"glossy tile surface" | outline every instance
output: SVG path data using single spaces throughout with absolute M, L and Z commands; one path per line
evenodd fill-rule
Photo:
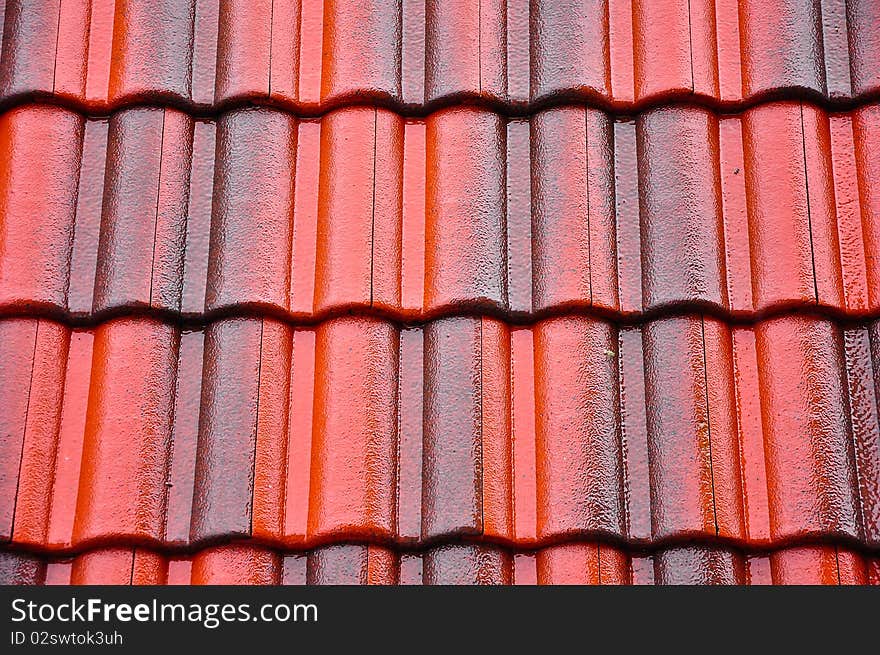
M 67 583 L 860 584 L 877 583 L 880 552 L 880 77 L 880 5 L 872 0 L 448 0 L 160 0 L 11 0 L 1 5 L 0 86 L 0 583 Z
M 377 546 L 357 545 L 326 546 L 302 553 L 285 553 L 259 547 L 230 544 L 208 548 L 191 555 L 166 556 L 141 548 L 108 548 L 92 550 L 72 558 L 60 559 L 0 551 L 0 584 L 214 585 L 219 584 L 288 585 L 476 585 L 746 585 L 851 585 L 880 584 L 880 561 L 839 547 L 811 546 L 783 549 L 766 555 L 748 557 L 734 550 L 701 546 L 668 547 L 651 554 L 631 554 L 619 548 L 588 542 L 547 547 L 538 551 L 516 552 L 493 546 L 461 545 L 438 546 L 422 551 L 397 551 Z
M 874 0 L 650 0 L 381 0 L 159 0 L 148 7 L 136 0 L 7 0 L 0 64 L 0 103 L 13 104 L 33 97 L 52 98 L 91 113 L 104 113 L 123 106 L 158 100 L 200 112 L 215 112 L 225 105 L 257 102 L 313 114 L 357 100 L 415 112 L 468 100 L 520 112 L 542 104 L 578 100 L 624 113 L 671 100 L 692 100 L 717 108 L 737 108 L 773 97 L 807 97 L 841 105 L 879 96 L 880 88 L 880 10 Z
M 580 316 L 547 319 L 528 327 L 512 327 L 497 319 L 462 317 L 435 320 L 422 327 L 401 327 L 382 319 L 359 317 L 330 318 L 315 327 L 297 328 L 270 318 L 227 318 L 194 332 L 145 317 L 116 317 L 93 329 L 72 329 L 46 319 L 8 319 L 0 322 L 5 416 L 3 538 L 27 548 L 68 552 L 96 544 L 139 543 L 160 547 L 198 546 L 228 537 L 250 537 L 282 549 L 354 540 L 413 546 L 473 535 L 521 549 L 587 536 L 645 546 L 696 537 L 758 550 L 809 539 L 841 540 L 875 549 L 880 543 L 880 445 L 877 412 L 878 370 L 876 322 L 843 328 L 829 319 L 796 315 L 777 317 L 748 328 L 696 315 L 656 319 L 634 328 Z
M 109 119 L 86 119 L 66 109 L 44 105 L 25 105 L 0 116 L 0 235 L 0 314 L 45 316 L 90 321 L 134 310 L 203 321 L 218 314 L 251 311 L 308 323 L 354 311 L 410 322 L 471 311 L 522 321 L 570 310 L 630 321 L 671 311 L 708 310 L 721 317 L 747 321 L 788 310 L 818 308 L 831 317 L 880 317 L 880 153 L 870 145 L 880 139 L 880 104 L 834 114 L 804 102 L 769 102 L 735 115 L 720 116 L 698 106 L 656 108 L 627 121 L 596 110 L 572 107 L 542 110 L 529 119 L 511 119 L 474 107 L 448 108 L 414 122 L 385 109 L 354 107 L 332 111 L 319 120 L 300 121 L 280 110 L 263 108 L 228 111 L 215 121 L 196 120 L 178 110 L 149 107 L 118 111 Z

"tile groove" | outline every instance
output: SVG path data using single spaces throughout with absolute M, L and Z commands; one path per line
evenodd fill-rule
M 30 411 L 31 396 L 33 388 L 34 374 L 36 367 L 36 359 L 39 331 L 41 321 L 38 320 L 34 330 L 34 341 L 31 358 L 31 369 L 29 379 L 23 426 L 21 449 L 19 455 L 18 472 L 16 478 L 16 486 L 13 501 L 12 513 L 10 529 L 10 539 L 14 538 L 15 530 L 15 524 L 21 479 L 21 475 L 26 443 L 28 419 Z
M 155 275 L 155 265 L 156 245 L 158 234 L 159 212 L 162 188 L 162 177 L 163 163 L 165 152 L 165 128 L 167 115 L 164 109 L 162 115 L 162 125 L 159 143 L 159 161 L 157 177 L 156 202 L 153 220 L 154 224 L 150 276 L 149 305 L 153 305 L 153 287 Z
M 370 251 L 370 296 L 369 305 L 372 307 L 374 303 L 374 287 L 375 265 L 374 257 L 375 249 L 375 218 L 376 196 L 376 187 L 377 183 L 376 179 L 377 163 L 377 146 L 378 110 L 374 107 L 373 112 L 374 119 L 373 124 L 372 178 L 371 216 Z
M 592 280 L 593 276 L 592 263 L 592 252 L 590 219 L 591 211 L 590 186 L 589 127 L 589 110 L 585 108 L 584 115 L 585 145 L 585 190 L 586 212 L 587 242 L 587 268 L 589 303 L 591 306 L 593 302 Z
M 694 55 L 693 46 L 692 15 L 691 0 L 687 0 L 688 22 L 688 42 L 690 71 L 690 89 L 692 94 L 695 93 Z
M 818 288 L 818 283 L 816 271 L 811 208 L 811 200 L 809 184 L 809 174 L 806 149 L 806 139 L 803 112 L 803 102 L 801 102 L 799 107 L 800 115 L 801 138 L 802 148 L 804 177 L 806 197 L 806 204 L 809 238 L 815 305 L 820 303 Z
M 719 531 L 717 512 L 713 459 L 710 411 L 709 396 L 708 368 L 707 364 L 705 330 L 705 318 L 701 315 L 700 319 L 702 354 L 703 374 L 704 396 L 706 411 L 706 420 L 708 444 L 709 469 L 711 488 L 713 519 L 715 534 L 718 537 Z
M 256 385 L 256 395 L 254 429 L 254 437 L 251 455 L 250 488 L 250 509 L 249 507 L 250 519 L 248 529 L 251 536 L 253 533 L 254 511 L 255 505 L 254 501 L 256 474 L 256 462 L 258 450 L 259 436 L 259 428 L 261 389 L 261 378 L 263 358 L 263 343 L 265 322 L 261 319 L 260 326 L 260 342 L 258 356 L 258 365 Z
M 54 94 L 56 91 L 56 83 L 58 54 L 58 50 L 60 39 L 60 32 L 62 8 L 62 0 L 57 0 L 58 15 L 56 23 L 54 50 L 55 54 L 53 58 L 53 69 L 52 90 Z M 89 21 L 89 30 L 91 26 L 91 21 Z

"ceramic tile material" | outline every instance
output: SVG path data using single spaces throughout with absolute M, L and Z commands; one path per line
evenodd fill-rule
M 312 114 L 355 101 L 377 102 L 392 108 L 423 111 L 467 99 L 521 112 L 537 104 L 577 100 L 624 112 L 672 100 L 694 100 L 718 108 L 735 108 L 771 97 L 800 96 L 846 104 L 880 95 L 880 13 L 875 0 L 650 0 L 387 0 L 158 0 L 147 5 L 135 0 L 7 0 L 0 66 L 0 102 L 10 105 L 32 98 L 53 98 L 89 113 L 103 113 L 127 105 L 160 100 L 195 111 L 210 112 L 229 104 L 256 102 Z
M 671 310 L 708 309 L 721 316 L 748 319 L 785 309 L 819 307 L 831 315 L 855 318 L 880 315 L 880 151 L 880 103 L 837 114 L 804 102 L 763 103 L 740 114 L 719 116 L 704 108 L 675 106 L 647 110 L 633 120 L 616 119 L 599 110 L 570 107 L 538 111 L 531 119 L 510 119 L 472 106 L 440 109 L 424 120 L 407 120 L 388 110 L 357 106 L 332 111 L 319 120 L 300 121 L 278 109 L 231 110 L 215 120 L 196 120 L 178 110 L 149 107 L 121 110 L 108 119 L 90 120 L 59 106 L 27 105 L 5 112 L 0 119 L 0 208 L 5 216 L 5 247 L 0 253 L 0 313 L 89 319 L 141 309 L 198 319 L 246 309 L 309 322 L 354 310 L 375 312 L 403 322 L 472 312 L 519 318 L 577 309 L 619 319 Z
M 2 7 L 0 62 L 0 584 L 252 584 L 880 584 L 880 149 L 880 5 L 872 0 L 531 0 L 259 0 L 162 0 L 150 6 L 127 0 L 8 0 Z
M 552 546 L 533 552 L 513 552 L 494 546 L 462 545 L 436 546 L 423 551 L 398 551 L 372 545 L 332 545 L 305 552 L 285 553 L 254 546 L 228 545 L 212 547 L 187 556 L 162 555 L 142 548 L 108 548 L 93 550 L 65 559 L 0 552 L 0 582 L 23 584 L 209 585 L 216 584 L 295 585 L 361 585 L 512 584 L 523 585 L 548 584 L 566 585 L 771 584 L 857 585 L 880 583 L 880 560 L 832 546 L 806 546 L 781 549 L 769 555 L 748 557 L 736 551 L 720 547 L 682 546 L 665 548 L 655 553 L 630 555 L 612 546 L 584 542 Z
M 879 324 L 842 327 L 830 319 L 791 314 L 740 327 L 703 315 L 657 319 L 626 328 L 592 317 L 566 316 L 513 327 L 495 318 L 454 317 L 406 328 L 378 318 L 341 317 L 298 329 L 272 318 L 224 318 L 193 332 L 147 317 L 116 317 L 93 329 L 72 329 L 48 319 L 8 319 L 0 322 L 0 359 L 8 372 L 3 389 L 5 474 L 0 537 L 35 550 L 68 551 L 117 542 L 194 547 L 229 537 L 252 538 L 286 549 L 354 539 L 401 545 L 424 545 L 471 535 L 530 549 L 569 538 L 601 537 L 638 546 L 693 538 L 759 549 L 810 537 L 880 547 L 880 444 L 877 419 Z

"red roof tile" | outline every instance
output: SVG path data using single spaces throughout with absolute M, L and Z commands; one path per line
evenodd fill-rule
M 148 9 L 129 1 L 47 2 L 35 12 L 14 0 L 4 4 L 0 81 L 0 583 L 880 583 L 880 154 L 880 12 L 870 0 L 730 0 L 634 3 L 628 0 L 398 2 L 163 0 Z
M 300 329 L 272 319 L 225 318 L 195 332 L 147 318 L 114 318 L 93 329 L 71 329 L 47 319 L 0 321 L 2 359 L 11 376 L 4 388 L 6 460 L 22 463 L 5 474 L 2 537 L 36 550 L 78 551 L 96 544 L 139 543 L 156 547 L 197 547 L 228 537 L 252 537 L 283 549 L 356 539 L 412 546 L 476 534 L 513 547 L 534 547 L 589 535 L 645 547 L 693 538 L 760 550 L 807 538 L 839 539 L 873 549 L 880 544 L 880 506 L 876 489 L 879 471 L 874 324 L 844 328 L 827 319 L 788 315 L 741 327 L 698 315 L 652 320 L 639 327 L 621 327 L 588 317 L 560 317 L 517 328 L 491 318 L 451 317 L 408 329 L 373 318 L 338 318 Z
M 469 99 L 520 112 L 539 104 L 579 99 L 618 111 L 630 111 L 679 98 L 731 109 L 774 97 L 797 95 L 843 103 L 877 97 L 880 90 L 880 13 L 874 0 L 781 0 L 769 3 L 764 0 L 656 0 L 645 4 L 626 0 L 443 0 L 391 0 L 377 4 L 363 0 L 269 0 L 220 2 L 216 0 L 159 0 L 148 7 L 128 0 L 48 1 L 36 12 L 20 0 L 8 0 L 0 66 L 0 101 L 9 104 L 35 97 L 50 97 L 91 113 L 104 113 L 130 104 L 158 99 L 202 113 L 245 102 L 266 103 L 305 113 L 322 112 L 351 101 L 368 99 L 394 108 L 420 111 Z
M 833 546 L 810 546 L 787 548 L 762 556 L 748 556 L 721 547 L 687 546 L 667 547 L 653 554 L 630 554 L 616 547 L 593 543 L 574 543 L 547 547 L 534 552 L 514 552 L 491 546 L 461 545 L 436 546 L 422 551 L 397 551 L 377 546 L 357 545 L 326 546 L 307 552 L 286 554 L 252 546 L 228 545 L 208 548 L 193 555 L 167 556 L 139 548 L 112 548 L 89 551 L 65 560 L 10 552 L 0 553 L 0 579 L 17 584 L 161 584 L 251 584 L 264 585 L 389 584 L 393 585 L 450 584 L 609 584 L 613 585 L 692 584 L 880 584 L 880 560 Z
M 580 309 L 627 320 L 671 308 L 703 308 L 723 316 L 751 319 L 768 312 L 819 305 L 831 315 L 853 318 L 880 314 L 880 186 L 880 156 L 870 146 L 880 135 L 880 104 L 832 115 L 808 103 L 766 103 L 737 115 L 721 117 L 697 107 L 663 107 L 622 122 L 596 110 L 571 107 L 541 111 L 530 120 L 509 120 L 485 110 L 462 107 L 435 112 L 424 121 L 406 121 L 392 112 L 361 107 L 333 111 L 319 121 L 300 121 L 275 109 L 246 109 L 225 113 L 216 121 L 197 121 L 173 109 L 141 108 L 122 111 L 105 120 L 88 120 L 58 107 L 27 105 L 0 117 L 0 142 L 9 155 L 0 166 L 0 206 L 5 216 L 5 248 L 0 254 L 0 312 L 92 319 L 136 308 L 196 318 L 250 309 L 309 322 L 359 308 L 407 322 L 473 310 L 514 318 Z

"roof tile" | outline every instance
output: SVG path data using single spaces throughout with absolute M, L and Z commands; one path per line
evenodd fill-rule
M 294 186 L 290 171 L 294 169 L 296 142 L 296 121 L 286 114 L 259 110 L 244 110 L 224 115 L 217 125 L 217 146 L 213 181 L 214 206 L 212 211 L 205 305 L 206 311 L 238 304 L 260 304 L 284 307 L 289 303 L 291 240 L 291 215 Z
M 34 305 L 64 305 L 66 301 L 72 245 L 74 234 L 77 181 L 80 165 L 80 143 L 82 139 L 83 119 L 74 113 L 55 107 L 40 106 L 14 110 L 0 115 L 0 143 L 4 154 L 0 168 L 3 190 L 0 194 L 0 212 L 4 217 L 2 224 L 5 247 L 0 258 L 0 287 L 3 300 L 9 303 L 25 302 Z
M 318 410 L 314 414 L 311 477 L 322 482 L 324 491 L 310 507 L 308 533 L 325 535 L 329 538 L 387 538 L 395 533 L 395 502 L 397 443 L 397 403 L 395 379 L 398 371 L 399 333 L 393 326 L 382 321 L 346 318 L 324 324 L 316 330 L 315 392 L 314 401 Z
M 634 3 L 630 0 L 567 0 L 563 2 L 511 0 L 436 2 L 429 0 L 396 0 L 378 4 L 361 1 L 345 3 L 298 0 L 220 3 L 216 0 L 165 0 L 147 10 L 128 0 L 95 0 L 89 8 L 77 3 L 48 4 L 39 12 L 25 11 L 21 0 L 10 0 L 0 63 L 0 102 L 15 103 L 33 97 L 55 97 L 90 112 L 106 112 L 129 104 L 159 99 L 204 112 L 245 101 L 284 106 L 297 112 L 314 113 L 355 100 L 378 101 L 400 109 L 420 111 L 466 98 L 518 110 L 540 103 L 579 99 L 621 112 L 675 99 L 693 99 L 716 107 L 737 108 L 771 97 L 805 95 L 837 104 L 878 96 L 880 44 L 876 37 L 879 16 L 872 0 L 854 0 L 845 6 L 814 0 L 784 0 L 769 7 L 761 0 Z
M 247 536 L 251 533 L 256 432 L 262 391 L 260 380 L 263 352 L 263 321 L 231 319 L 213 324 L 205 331 L 198 447 L 196 461 L 190 538 L 195 541 L 232 535 Z
M 272 584 L 295 585 L 381 584 L 404 585 L 439 584 L 579 584 L 641 585 L 700 584 L 826 584 L 830 585 L 879 584 L 880 572 L 877 559 L 832 546 L 809 546 L 779 549 L 767 555 L 745 556 L 733 550 L 700 546 L 669 547 L 650 554 L 631 554 L 619 548 L 585 542 L 550 546 L 537 551 L 515 552 L 492 546 L 456 545 L 437 546 L 423 551 L 398 552 L 377 546 L 357 545 L 332 545 L 301 553 L 282 553 L 255 546 L 224 545 L 208 548 L 191 555 L 164 556 L 141 548 L 114 548 L 93 550 L 65 560 L 6 551 L 0 552 L 0 580 L 5 584 Z
M 388 2 L 162 0 L 149 8 L 128 0 L 26 3 L 12 0 L 0 6 L 0 552 L 0 582 L 149 584 L 876 583 L 880 580 L 880 345 L 880 160 L 874 145 L 880 125 L 880 14 L 871 0 L 708 0 L 637 2 L 630 0 L 392 0 Z
M 525 373 L 535 378 L 526 382 L 534 388 L 534 399 L 514 395 L 514 400 L 525 400 L 535 417 L 535 481 L 537 485 L 537 538 L 581 532 L 602 532 L 610 534 L 624 534 L 625 526 L 619 404 L 617 396 L 616 333 L 611 325 L 588 318 L 559 318 L 540 323 L 533 330 L 534 370 Z M 531 468 L 531 462 L 516 462 Z
M 0 149 L 7 153 L 0 192 L 6 248 L 0 254 L 0 312 L 16 315 L 32 313 L 86 320 L 134 309 L 201 319 L 207 314 L 259 309 L 306 322 L 356 309 L 409 321 L 472 310 L 515 317 L 584 310 L 627 319 L 668 309 L 707 308 L 720 315 L 749 319 L 791 308 L 821 307 L 834 317 L 877 315 L 875 155 L 868 146 L 880 115 L 874 105 L 852 113 L 832 114 L 808 104 L 781 101 L 722 118 L 696 106 L 653 109 L 630 123 L 584 108 L 549 109 L 524 122 L 463 106 L 433 113 L 425 122 L 406 121 L 385 109 L 341 109 L 316 122 L 300 121 L 274 109 L 244 109 L 223 114 L 217 123 L 197 121 L 173 109 L 135 108 L 114 114 L 108 123 L 86 119 L 61 108 L 33 105 L 12 110 L 0 117 Z M 44 173 L 34 178 L 32 163 L 39 160 Z
M 72 541 L 78 543 L 106 536 L 108 525 L 118 537 L 138 537 L 161 538 L 165 516 L 167 465 L 171 445 L 169 429 L 173 423 L 173 398 L 177 374 L 178 338 L 171 326 L 147 320 L 123 318 L 102 324 L 94 333 L 89 400 L 83 443 L 82 461 Z
M 683 301 L 701 302 L 721 306 L 728 305 L 723 280 L 722 223 L 717 118 L 707 110 L 676 107 L 651 110 L 639 116 L 636 126 L 637 132 L 639 193 L 643 248 L 643 296 L 646 307 L 658 307 Z
M 845 404 L 846 386 L 842 331 L 834 324 L 797 317 L 786 317 L 764 322 L 755 329 L 760 382 L 772 535 L 805 533 L 816 529 L 856 537 L 860 531 L 850 430 Z M 805 470 L 803 461 L 811 462 L 815 472 Z
M 412 545 L 467 534 L 524 548 L 591 534 L 638 545 L 721 538 L 745 548 L 763 548 L 803 539 L 832 538 L 873 548 L 877 546 L 878 439 L 873 324 L 842 328 L 830 320 L 796 315 L 736 327 L 701 315 L 651 320 L 641 327 L 623 327 L 589 317 L 559 317 L 516 329 L 492 318 L 450 317 L 407 329 L 375 318 L 345 317 L 297 328 L 273 319 L 230 318 L 210 323 L 203 335 L 148 318 L 114 318 L 96 328 L 70 329 L 47 319 L 2 321 L 7 406 L 4 483 L 18 502 L 6 508 L 5 538 L 20 546 L 66 552 L 109 541 L 166 547 L 202 544 L 237 535 L 292 548 L 355 538 Z
M 504 122 L 498 115 L 486 112 L 476 112 L 466 108 L 452 108 L 432 114 L 427 121 L 425 277 L 425 305 L 443 309 L 468 304 L 485 308 L 502 307 L 506 304 L 506 279 L 504 221 L 505 187 Z
M 447 534 L 482 534 L 484 510 L 483 504 L 482 431 L 482 378 L 481 373 L 482 337 L 482 320 L 466 317 L 439 320 L 426 326 L 423 337 L 424 379 L 423 396 L 424 418 L 422 488 L 422 538 L 434 538 Z

